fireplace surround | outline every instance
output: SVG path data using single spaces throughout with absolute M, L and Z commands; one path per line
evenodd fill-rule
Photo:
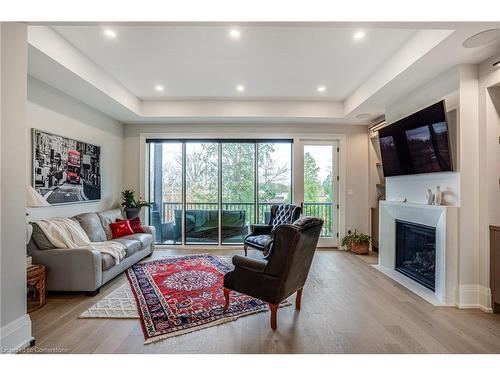
M 455 306 L 457 301 L 458 249 L 458 206 L 437 206 L 413 203 L 389 201 L 380 201 L 379 212 L 379 263 L 374 267 L 432 304 L 439 306 Z M 434 290 L 426 286 L 396 269 L 397 229 L 397 221 L 401 221 L 427 227 L 435 228 L 435 275 Z

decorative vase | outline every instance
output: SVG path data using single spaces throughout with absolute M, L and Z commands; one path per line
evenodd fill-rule
M 434 201 L 434 194 L 433 194 L 431 189 L 427 189 L 426 198 L 427 203 L 428 205 L 432 205 Z
M 369 242 L 357 243 L 350 242 L 349 245 L 349 249 L 353 252 L 357 254 L 362 254 L 360 255 L 368 254 L 369 252 Z
M 134 219 L 139 216 L 141 209 L 139 208 L 125 208 L 125 214 L 127 218 L 127 219 L 131 220 Z
M 434 204 L 437 205 L 441 205 L 442 201 L 442 192 L 440 190 L 440 186 L 437 186 L 436 189 L 436 191 L 434 199 Z

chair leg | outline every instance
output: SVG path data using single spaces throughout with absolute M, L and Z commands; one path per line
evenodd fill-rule
M 247 253 L 248 247 L 245 243 L 244 246 L 244 253 L 246 257 L 247 255 Z
M 270 322 L 272 330 L 276 330 L 277 328 L 277 311 L 279 304 L 273 304 L 269 303 L 269 305 L 271 312 L 271 317 Z
M 225 304 L 223 308 L 223 312 L 226 312 L 229 306 L 229 297 L 230 289 L 226 288 L 224 288 L 224 290 Z
M 301 288 L 295 293 L 297 293 L 296 295 L 295 308 L 296 310 L 300 310 L 301 306 L 301 300 L 303 288 Z

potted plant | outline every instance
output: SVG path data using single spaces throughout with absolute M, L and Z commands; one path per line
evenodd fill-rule
M 139 199 L 136 199 L 134 190 L 127 190 L 129 189 L 122 191 L 121 195 L 122 199 L 121 205 L 124 209 L 125 214 L 128 219 L 133 219 L 137 217 L 141 211 L 142 207 L 151 207 L 153 202 L 148 202 L 143 200 L 141 196 Z
M 355 229 L 354 233 L 350 233 L 346 235 L 346 236 L 342 238 L 341 245 L 351 251 L 357 254 L 369 254 L 369 245 L 371 241 L 371 236 L 363 233 L 359 233 Z

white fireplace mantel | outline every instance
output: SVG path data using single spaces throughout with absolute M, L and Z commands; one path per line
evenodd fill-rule
M 457 277 L 458 269 L 458 206 L 439 206 L 411 203 L 406 203 L 390 201 L 381 201 L 379 212 L 379 263 L 374 267 L 434 305 L 443 306 L 456 306 Z M 436 228 L 436 266 L 435 291 L 430 290 L 412 279 L 395 270 L 396 234 L 396 219 L 423 225 L 431 226 Z

